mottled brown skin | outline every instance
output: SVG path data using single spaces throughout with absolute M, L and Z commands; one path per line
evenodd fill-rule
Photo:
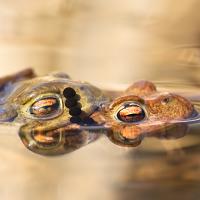
M 154 84 L 150 82 L 146 81 L 137 82 L 127 89 L 124 94 L 117 98 L 110 104 L 104 109 L 103 115 L 105 115 L 106 121 L 107 126 L 111 127 L 108 136 L 112 142 L 122 146 L 135 146 L 139 145 L 144 137 L 149 137 L 151 136 L 163 138 L 178 138 L 184 136 L 187 130 L 187 126 L 178 122 L 179 120 L 186 119 L 190 117 L 195 114 L 194 108 L 190 101 L 181 96 L 164 92 L 158 92 Z M 143 106 L 146 111 L 147 117 L 142 122 L 134 123 L 127 123 L 116 120 L 115 116 L 118 108 L 126 102 L 139 102 Z
M 54 74 L 42 77 L 34 77 L 30 78 L 24 71 L 17 74 L 18 77 L 21 73 L 20 79 L 16 79 L 16 74 L 9 77 L 8 82 L 4 81 L 4 85 L 8 85 L 0 91 L 2 103 L 0 103 L 0 123 L 8 123 L 12 125 L 20 125 L 19 136 L 26 147 L 33 152 L 44 155 L 57 155 L 67 153 L 75 150 L 95 140 L 99 137 L 98 133 L 102 131 L 100 127 L 90 134 L 91 130 L 94 126 L 98 126 L 98 122 L 94 122 L 90 119 L 91 115 L 95 115 L 96 111 L 101 103 L 107 101 L 107 97 L 105 97 L 101 90 L 87 83 L 72 81 L 67 75 L 59 73 L 60 74 Z M 82 112 L 80 116 L 83 122 L 79 123 L 74 123 L 70 121 L 71 117 L 69 110 L 65 105 L 66 98 L 63 95 L 63 90 L 68 87 L 72 87 L 77 93 L 76 97 L 80 99 L 79 102 Z M 58 100 L 59 106 L 52 114 L 46 116 L 41 114 L 37 116 L 30 113 L 30 108 L 36 104 L 34 103 L 46 98 L 55 98 Z M 89 118 L 89 122 L 84 120 Z
M 104 134 L 113 142 L 121 146 L 135 146 L 139 145 L 145 136 L 163 137 L 168 138 L 175 137 L 181 137 L 186 133 L 187 126 L 179 123 L 178 120 L 186 119 L 192 116 L 195 112 L 191 103 L 186 99 L 176 94 L 164 93 L 158 92 L 154 84 L 150 82 L 144 81 L 137 82 L 131 86 L 124 92 L 120 93 L 120 97 L 115 98 L 112 93 L 106 93 L 87 83 L 72 81 L 67 74 L 58 73 L 42 77 L 36 77 L 32 71 L 29 69 L 22 72 L 0 79 L 0 123 L 9 123 L 13 125 L 17 124 L 21 126 L 19 133 L 21 140 L 28 149 L 36 153 L 44 155 L 57 155 L 67 153 L 75 150 L 97 139 L 100 135 Z M 62 94 L 67 87 L 73 88 L 81 108 L 81 113 L 78 117 L 82 120 L 77 122 L 72 121 L 69 108 L 65 106 L 66 97 Z M 132 104 L 137 103 L 137 108 L 134 104 L 129 110 L 129 107 L 119 113 L 123 113 L 122 119 L 132 119 L 133 115 L 127 116 L 125 114 L 133 111 L 140 112 L 140 107 L 143 112 L 140 114 L 141 120 L 136 115 L 137 122 L 132 121 L 126 122 L 118 118 L 119 108 L 127 103 Z

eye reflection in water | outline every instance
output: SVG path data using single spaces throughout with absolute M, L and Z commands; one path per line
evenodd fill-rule
M 123 147 L 135 147 L 139 145 L 145 137 L 154 137 L 162 139 L 171 139 L 183 137 L 186 133 L 188 128 L 188 124 L 195 123 L 199 120 L 196 109 L 188 99 L 182 96 L 173 93 L 157 91 L 156 87 L 153 83 L 146 81 L 140 81 L 133 84 L 124 92 L 119 92 L 116 98 L 108 92 L 102 91 L 90 84 L 71 80 L 68 76 L 58 75 L 51 75 L 43 77 L 37 77 L 30 79 L 22 76 L 21 80 L 9 85 L 11 94 L 2 106 L 6 110 L 6 114 L 1 115 L 1 121 L 13 117 L 13 123 L 21 124 L 19 135 L 22 141 L 27 148 L 36 153 L 44 155 L 58 155 L 68 153 L 78 149 L 87 144 L 96 140 L 103 135 L 109 138 L 111 142 Z M 13 108 L 15 108 L 15 116 L 11 116 Z M 14 81 L 16 75 L 12 75 Z

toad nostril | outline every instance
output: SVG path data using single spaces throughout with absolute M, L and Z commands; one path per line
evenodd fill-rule
M 10 122 L 14 120 L 17 116 L 18 114 L 15 109 L 11 106 L 4 105 L 4 107 L 0 107 L 0 122 Z
M 169 97 L 164 97 L 166 98 L 162 99 L 161 103 L 164 105 L 169 103 L 171 100 L 171 98 Z

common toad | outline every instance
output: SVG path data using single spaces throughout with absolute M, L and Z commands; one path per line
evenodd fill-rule
M 27 148 L 36 153 L 44 155 L 57 155 L 67 153 L 75 150 L 86 144 L 95 140 L 101 135 L 106 135 L 113 142 L 121 146 L 135 146 L 139 145 L 145 136 L 166 137 L 182 137 L 188 126 L 178 123 L 179 120 L 190 118 L 196 113 L 193 106 L 190 101 L 183 97 L 178 95 L 165 92 L 158 92 L 154 84 L 147 81 L 141 81 L 137 82 L 128 88 L 125 92 L 121 92 L 119 97 L 115 98 L 111 93 L 105 92 L 95 87 L 88 83 L 71 80 L 68 75 L 61 73 L 52 74 L 47 76 L 37 77 L 30 68 L 16 74 L 0 79 L 0 123 L 19 124 L 21 127 L 19 131 L 19 135 L 22 141 Z

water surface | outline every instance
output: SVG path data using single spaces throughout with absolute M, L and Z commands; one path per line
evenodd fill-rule
M 105 137 L 98 140 L 97 141 L 70 154 L 51 158 L 38 155 L 31 152 L 26 149 L 21 142 L 17 134 L 18 127 L 1 126 L 0 155 L 1 162 L 0 167 L 0 173 L 1 177 L 0 186 L 1 190 L 0 195 L 1 199 L 29 200 L 41 198 L 45 200 L 66 199 L 162 199 L 192 199 L 196 200 L 200 193 L 199 189 L 200 185 L 200 137 L 199 133 L 200 127 L 198 123 L 193 123 L 189 125 L 189 130 L 182 138 L 169 140 L 154 138 L 145 138 L 141 145 L 135 148 L 126 148 L 117 146 L 113 144 Z M 196 109 L 199 110 L 198 87 L 186 84 L 185 86 L 177 83 L 169 84 L 158 83 L 160 90 L 168 90 L 183 94 L 191 99 L 195 105 Z

